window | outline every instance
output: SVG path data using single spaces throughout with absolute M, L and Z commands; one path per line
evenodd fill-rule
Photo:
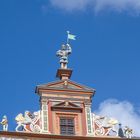
M 75 134 L 74 129 L 74 118 L 60 117 L 60 134 L 65 135 L 74 135 Z

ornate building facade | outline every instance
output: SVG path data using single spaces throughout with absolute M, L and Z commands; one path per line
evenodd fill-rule
M 10 132 L 4 131 L 0 132 L 0 139 L 6 138 L 17 139 L 68 139 L 89 139 L 96 140 L 121 139 L 132 138 L 132 131 L 129 127 L 126 131 L 121 128 L 116 127 L 120 123 L 115 119 L 104 116 L 100 116 L 96 115 L 91 112 L 91 106 L 93 97 L 95 94 L 95 89 L 80 84 L 70 80 L 72 73 L 72 69 L 68 69 L 68 57 L 70 53 L 71 55 L 72 50 L 71 46 L 68 44 L 65 45 L 62 45 L 62 48 L 57 52 L 57 56 L 60 57 L 60 67 L 57 71 L 56 77 L 60 79 L 59 80 L 45 84 L 37 85 L 35 92 L 40 98 L 40 110 L 36 112 L 32 113 L 26 110 L 24 114 L 21 113 L 17 115 L 15 119 L 17 122 L 16 132 Z M 129 129 L 129 133 L 128 130 Z

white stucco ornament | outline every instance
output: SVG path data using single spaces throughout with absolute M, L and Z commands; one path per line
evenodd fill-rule
M 32 113 L 28 111 L 25 111 L 24 115 L 21 113 L 20 113 L 15 117 L 16 123 L 17 121 L 17 126 L 15 130 L 18 131 L 34 132 L 40 132 L 40 111 Z

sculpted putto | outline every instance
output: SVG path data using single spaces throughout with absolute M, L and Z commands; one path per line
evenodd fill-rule
M 1 122 L 0 123 L 1 123 L 3 127 L 3 131 L 8 131 L 8 120 L 6 115 L 4 115 Z

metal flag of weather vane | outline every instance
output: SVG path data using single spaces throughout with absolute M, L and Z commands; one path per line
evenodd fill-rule
M 69 44 L 69 40 L 76 40 L 76 35 L 71 34 L 70 31 L 67 31 L 67 44 Z
M 64 43 L 61 47 L 61 50 L 58 50 L 56 54 L 59 58 L 60 56 L 60 62 L 59 60 L 61 68 L 62 69 L 67 69 L 68 59 L 68 54 L 69 56 L 72 52 L 72 49 L 70 44 L 70 40 L 76 40 L 76 35 L 71 34 L 68 30 L 67 32 L 67 42 L 64 46 Z

